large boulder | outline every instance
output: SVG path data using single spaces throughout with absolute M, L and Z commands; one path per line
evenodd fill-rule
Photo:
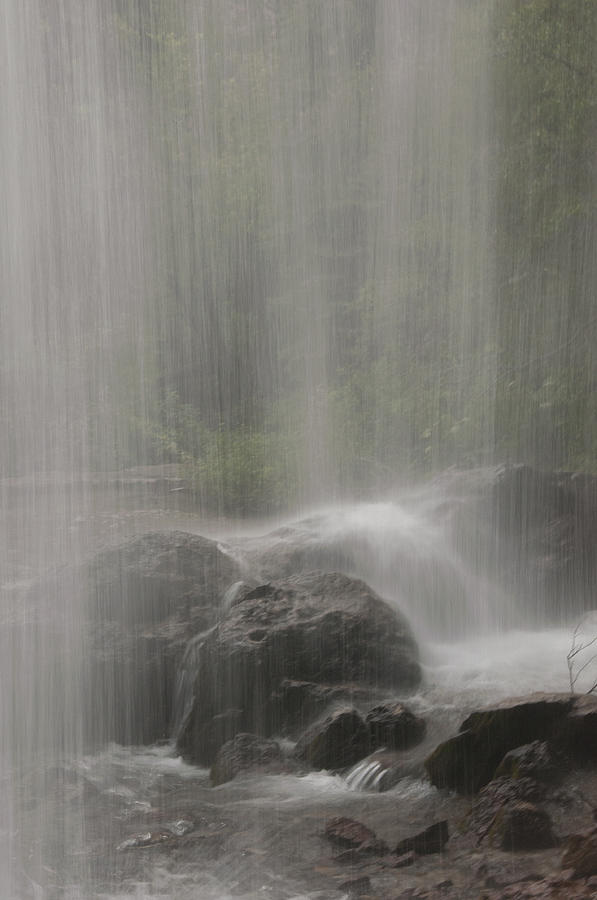
M 110 740 L 126 743 L 147 743 L 169 736 L 172 721 L 176 673 L 190 638 L 215 624 L 220 614 L 220 605 L 227 588 L 241 577 L 238 565 L 219 543 L 197 535 L 174 531 L 145 534 L 99 554 L 85 568 L 86 591 L 88 595 L 86 657 L 84 662 L 85 736 L 94 743 Z
M 361 581 L 336 573 L 311 573 L 264 585 L 245 593 L 197 648 L 194 698 L 177 738 L 178 749 L 188 760 L 210 764 L 213 749 L 206 745 L 204 737 L 211 732 L 210 724 L 214 718 L 231 709 L 241 711 L 235 729 L 273 737 L 283 731 L 284 715 L 279 699 L 288 681 L 327 685 L 350 685 L 368 689 L 370 700 L 391 689 L 403 691 L 416 686 L 421 678 L 417 646 L 406 620 Z
M 564 774 L 563 761 L 555 755 L 547 742 L 537 740 L 529 744 L 518 747 L 508 752 L 501 761 L 495 773 L 495 778 L 504 777 L 515 779 L 530 778 L 536 781 L 549 784 L 559 781 Z
M 454 789 L 463 793 L 475 793 L 490 781 L 502 759 L 510 751 L 534 741 L 548 741 L 557 749 L 585 763 L 597 763 L 597 697 L 591 695 L 551 694 L 536 693 L 527 697 L 507 699 L 496 705 L 473 713 L 462 723 L 458 734 L 439 745 L 425 761 L 425 767 L 432 783 L 439 787 Z

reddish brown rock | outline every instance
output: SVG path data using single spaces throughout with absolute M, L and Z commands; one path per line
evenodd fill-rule
M 483 788 L 473 803 L 467 824 L 469 833 L 473 835 L 476 844 L 480 845 L 486 842 L 499 844 L 501 839 L 496 839 L 496 824 L 505 809 L 512 805 L 521 803 L 536 804 L 544 799 L 545 793 L 545 788 L 534 780 L 527 777 L 516 779 L 500 777 L 494 779 Z
M 597 829 L 593 829 L 589 833 L 581 835 L 572 835 L 569 839 L 562 858 L 562 868 L 566 870 L 571 869 L 574 878 L 588 877 L 597 875 Z
M 332 843 L 344 848 L 357 847 L 366 842 L 376 841 L 376 836 L 374 832 L 362 823 L 347 817 L 336 817 L 327 821 L 324 832 L 324 836 Z
M 324 835 L 331 843 L 344 850 L 334 858 L 340 862 L 350 862 L 368 856 L 383 856 L 388 853 L 388 847 L 373 831 L 362 823 L 347 817 L 335 817 L 326 823 Z
M 557 845 L 557 840 L 553 832 L 550 818 L 547 812 L 533 803 L 519 801 L 507 804 L 497 815 L 489 834 L 490 842 L 504 850 L 511 851 L 527 851 L 548 849 Z

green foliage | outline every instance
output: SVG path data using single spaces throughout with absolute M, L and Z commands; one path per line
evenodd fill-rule
M 145 422 L 146 434 L 163 461 L 180 463 L 183 474 L 203 507 L 222 514 L 255 515 L 274 512 L 286 507 L 297 495 L 297 453 L 296 442 L 274 430 L 252 430 L 246 426 L 210 428 L 201 422 L 197 411 L 187 404 L 182 404 L 175 393 L 171 392 L 164 398 L 159 417 Z
M 594 469 L 597 432 L 591 416 L 591 397 L 597 386 L 594 309 L 597 251 L 596 157 L 597 151 L 597 6 L 592 0 L 510 0 L 499 5 L 495 43 L 497 168 L 497 248 L 500 285 L 498 314 L 499 334 L 499 373 L 496 416 L 500 450 L 547 465 L 573 466 L 581 463 Z
M 155 398 L 141 403 L 136 381 L 128 405 L 133 447 L 143 431 L 155 455 L 184 464 L 203 503 L 225 511 L 277 509 L 310 490 L 364 491 L 400 473 L 430 472 L 448 465 L 475 465 L 508 458 L 541 464 L 595 469 L 597 456 L 597 379 L 595 293 L 597 278 L 597 212 L 595 197 L 597 146 L 597 4 L 592 0 L 467 0 L 435 7 L 427 28 L 450 28 L 450 40 L 431 46 L 442 60 L 412 58 L 411 64 L 429 68 L 428 76 L 396 81 L 399 65 L 383 42 L 384 15 L 416 31 L 415 18 L 393 19 L 393 4 L 363 0 L 263 3 L 151 0 L 146 6 L 123 0 L 117 30 L 136 60 L 156 169 L 151 209 L 157 283 L 148 326 L 153 336 L 147 377 L 155 387 Z

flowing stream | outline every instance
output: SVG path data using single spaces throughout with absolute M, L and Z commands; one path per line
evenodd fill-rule
M 262 896 L 285 900 L 339 896 L 326 866 L 320 835 L 325 819 L 337 814 L 374 818 L 386 840 L 437 815 L 445 799 L 421 777 L 420 760 L 439 740 L 455 729 L 467 711 L 502 697 L 537 690 L 567 690 L 566 654 L 570 645 L 571 629 L 529 622 L 503 590 L 480 576 L 455 548 L 450 514 L 454 498 L 436 484 L 383 502 L 328 508 L 269 532 L 267 522 L 238 524 L 210 522 L 185 511 L 138 505 L 127 514 L 107 511 L 78 522 L 79 539 L 87 546 L 118 542 L 128 535 L 159 527 L 218 535 L 237 559 L 253 558 L 300 534 L 301 547 L 329 540 L 354 554 L 353 574 L 363 577 L 409 617 L 420 645 L 424 676 L 421 688 L 404 699 L 429 723 L 427 741 L 405 765 L 403 776 L 387 793 L 376 793 L 374 780 L 357 768 L 345 778 L 328 774 L 254 776 L 211 788 L 208 771 L 182 762 L 169 742 L 143 747 L 105 746 L 92 753 L 77 751 L 76 732 L 69 738 L 64 729 L 74 727 L 71 707 L 81 700 L 60 680 L 61 702 L 39 680 L 54 678 L 78 680 L 71 618 L 67 615 L 54 629 L 60 652 L 71 654 L 67 664 L 42 653 L 43 669 L 32 654 L 40 652 L 39 644 L 29 645 L 31 629 L 20 597 L 20 621 L 6 623 L 12 644 L 4 643 L 2 667 L 18 680 L 21 703 L 28 695 L 35 710 L 14 708 L 4 717 L 20 735 L 17 745 L 4 739 L 15 755 L 3 768 L 4 827 L 3 836 L 4 894 L 7 898 L 53 900 L 104 898 L 248 898 Z M 45 701 L 60 721 L 35 726 Z M 6 596 L 20 590 L 13 582 L 5 586 Z M 447 635 L 446 618 L 454 625 Z

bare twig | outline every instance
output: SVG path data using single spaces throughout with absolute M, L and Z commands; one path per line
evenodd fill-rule
M 593 663 L 597 660 L 597 653 L 592 654 L 580 667 L 575 667 L 575 661 L 579 654 L 583 653 L 597 642 L 597 634 L 589 640 L 579 640 L 583 626 L 586 625 L 589 613 L 579 621 L 574 629 L 572 637 L 572 643 L 566 658 L 569 676 L 570 692 L 575 693 L 576 685 L 581 674 Z M 594 693 L 597 689 L 597 680 L 587 692 L 585 693 Z

